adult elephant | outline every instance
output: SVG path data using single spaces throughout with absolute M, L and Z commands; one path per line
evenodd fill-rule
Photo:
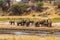
M 38 21 L 36 22 L 35 23 L 35 27 L 40 27 L 40 23 Z
M 42 19 L 44 20 L 37 21 L 35 24 L 36 27 L 40 27 L 41 24 L 41 26 L 52 27 L 52 21 L 49 19 Z
M 17 26 L 21 25 L 22 27 L 22 20 L 17 22 Z
M 26 25 L 28 28 L 30 24 L 30 20 L 26 20 Z
M 50 19 L 44 19 L 40 21 L 40 24 L 47 27 L 52 27 L 52 20 Z
M 26 24 L 26 20 L 21 20 L 17 22 L 17 26 L 22 25 L 20 26 L 25 26 Z
M 44 25 L 45 20 L 40 20 L 36 22 L 35 23 L 35 27 L 39 27 Z
M 32 26 L 34 25 L 34 21 L 30 20 L 26 20 L 26 25 L 27 27 Z
M 11 20 L 9 21 L 10 25 L 15 25 L 15 21 L 13 20 Z

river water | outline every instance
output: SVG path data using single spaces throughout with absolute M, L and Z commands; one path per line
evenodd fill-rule
M 6 32 L 0 32 L 0 34 L 10 34 L 21 35 L 32 35 L 43 36 L 53 35 L 54 36 L 59 36 L 60 38 L 60 32 L 56 32 L 52 33 L 43 31 L 44 32 L 40 31 L 42 32 L 24 32 L 19 31 L 17 32 L 18 31 L 14 32 L 16 31 L 12 32 L 8 31 L 10 32 L 4 31 Z

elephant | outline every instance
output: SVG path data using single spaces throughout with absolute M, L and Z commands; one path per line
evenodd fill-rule
M 26 22 L 26 26 L 29 27 L 30 23 L 28 19 Z
M 26 24 L 26 20 L 22 20 L 22 25 L 25 26 Z
M 41 21 L 40 20 L 40 24 L 48 27 L 52 27 L 52 21 L 49 19 L 45 19 Z
M 9 21 L 10 25 L 15 25 L 15 21 L 13 20 L 11 20 Z
M 27 20 L 26 22 L 26 26 L 29 27 L 30 25 L 34 25 L 34 21 L 30 20 Z
M 18 21 L 17 24 L 17 26 L 21 25 L 22 27 L 22 21 Z
M 36 22 L 35 23 L 35 27 L 39 27 L 39 25 L 40 25 L 38 21 Z
M 43 19 L 40 20 L 35 22 L 31 20 L 22 20 L 17 22 L 17 26 L 21 25 L 22 26 L 26 25 L 26 27 L 29 27 L 31 25 L 29 24 L 34 25 L 36 26 L 34 27 L 40 27 L 40 25 L 43 26 L 48 27 L 52 27 L 52 21 L 49 19 L 45 19 L 41 20 Z
M 17 26 L 21 25 L 22 26 L 26 25 L 26 20 L 22 20 L 17 22 Z
M 52 21 L 49 19 L 45 19 L 35 22 L 35 27 L 40 27 L 41 24 L 41 26 L 52 27 Z

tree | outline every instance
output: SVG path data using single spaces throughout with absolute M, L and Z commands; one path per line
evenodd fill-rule
M 52 1 L 53 0 L 49 0 L 50 4 Z
M 23 4 L 15 4 L 17 5 L 12 5 L 11 10 L 12 14 L 11 12 L 10 15 L 20 15 L 24 13 L 25 11 L 26 13 L 26 9 L 29 7 L 27 5 Z
M 0 7 L 3 5 L 3 1 L 1 0 L 0 1 Z
M 42 7 L 43 6 L 43 2 L 38 2 L 37 5 L 38 7 Z
M 4 4 L 7 5 L 7 3 L 9 8 L 11 4 L 11 0 L 3 0 Z
M 56 2 L 57 7 L 58 6 L 59 9 L 60 7 L 60 0 L 55 0 Z
M 7 12 L 8 8 L 5 4 L 3 0 L 0 0 L 0 8 L 1 8 L 3 12 Z
M 1 7 L 3 12 L 7 12 L 10 7 L 10 0 L 0 0 L 0 7 Z M 8 7 L 7 5 L 8 3 Z
M 43 2 L 39 2 L 38 1 L 37 6 L 38 11 L 42 11 Z
M 6 1 L 9 7 L 10 7 L 11 3 L 10 5 L 11 0 L 8 0 Z

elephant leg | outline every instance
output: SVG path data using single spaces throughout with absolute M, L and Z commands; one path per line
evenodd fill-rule
M 52 27 L 52 24 L 50 22 L 50 27 Z
M 25 24 L 28 28 L 30 24 L 31 23 L 27 22 Z
M 52 26 L 51 22 L 49 25 L 48 23 L 48 27 L 52 27 Z
M 48 27 L 48 24 L 45 24 L 46 27 Z
M 36 22 L 35 27 L 37 27 L 37 23 Z
M 39 27 L 39 24 L 36 24 L 36 27 Z
M 21 24 L 20 22 L 21 26 L 23 26 L 22 22 Z
M 19 26 L 19 23 L 17 23 L 17 26 Z
M 12 25 L 12 23 L 9 24 Z
M 15 25 L 15 22 L 13 22 L 13 25 Z

